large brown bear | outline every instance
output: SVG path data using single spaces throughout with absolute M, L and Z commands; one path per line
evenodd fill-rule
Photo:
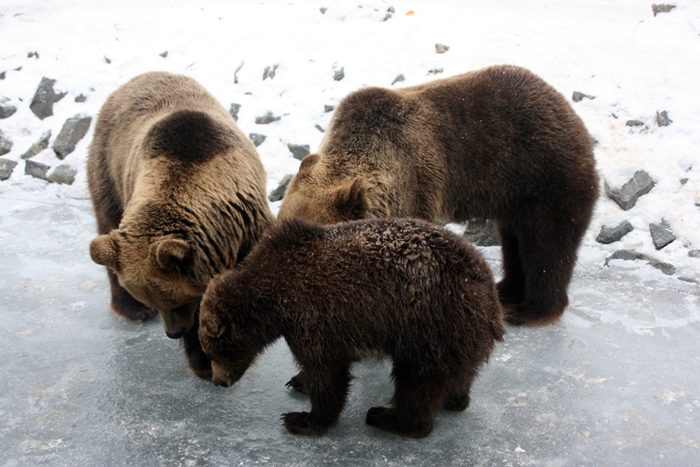
M 515 324 L 544 324 L 560 317 L 568 303 L 567 289 L 574 268 L 578 246 L 588 226 L 598 194 L 598 180 L 592 148 L 592 138 L 565 98 L 541 79 L 525 69 L 512 66 L 496 66 L 406 89 L 365 88 L 349 95 L 338 106 L 317 153 L 306 157 L 288 188 L 277 218 L 281 220 L 296 216 L 324 224 L 367 217 L 413 217 L 442 222 L 461 222 L 476 218 L 496 220 L 502 245 L 504 277 L 497 286 L 509 322 Z
M 111 307 L 117 314 L 136 321 L 148 319 L 160 312 L 167 335 L 172 338 L 182 338 L 191 371 L 204 379 L 212 378 L 210 362 L 202 352 L 198 341 L 196 311 L 209 280 L 214 276 L 232 268 L 250 251 L 265 229 L 274 222 L 265 195 L 265 173 L 253 144 L 240 130 L 230 115 L 204 88 L 191 78 L 162 72 L 153 72 L 136 77 L 110 95 L 100 112 L 88 158 L 88 183 L 100 235 L 90 243 L 90 255 L 95 262 L 106 266 L 112 293 Z
M 319 437 L 335 426 L 346 401 L 352 363 L 368 356 L 389 356 L 393 361 L 392 379 L 396 385 L 391 408 L 373 407 L 367 414 L 366 422 L 383 430 L 406 437 L 426 437 L 431 431 L 437 409 L 463 411 L 469 404 L 469 390 L 480 366 L 488 357 L 495 342 L 504 335 L 501 307 L 491 273 L 482 255 L 458 236 L 420 220 L 371 219 L 323 227 L 296 219 L 269 230 L 239 268 L 212 279 L 201 303 L 199 335 L 205 353 L 212 359 L 213 381 L 228 387 L 237 381 L 263 349 L 283 335 L 302 370 L 287 385 L 310 395 L 312 412 L 287 413 L 282 416 L 288 432 Z

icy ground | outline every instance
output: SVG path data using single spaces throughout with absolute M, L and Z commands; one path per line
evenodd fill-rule
M 696 89 L 700 70 L 700 1 L 679 1 L 671 12 L 652 15 L 651 3 L 637 0 L 464 2 L 455 0 L 202 1 L 167 0 L 104 2 L 88 0 L 3 0 L 0 5 L 0 97 L 18 110 L 0 123 L 0 130 L 14 145 L 2 158 L 19 163 L 8 180 L 0 181 L 0 467 L 24 466 L 221 465 L 383 465 L 700 466 L 700 259 L 687 254 L 700 246 L 700 95 Z M 332 114 L 323 110 L 362 85 L 390 86 L 398 74 L 406 76 L 393 87 L 408 86 L 501 62 L 528 67 L 570 98 L 574 90 L 596 97 L 571 104 L 599 142 L 594 149 L 601 178 L 618 188 L 638 170 L 646 170 L 657 185 L 629 211 L 622 210 L 602 192 L 570 289 L 571 304 L 560 323 L 544 328 L 511 328 L 473 386 L 471 407 L 461 414 L 440 413 L 430 438 L 404 441 L 364 425 L 366 409 L 389 401 L 392 390 L 387 363 L 358 363 L 348 405 L 337 428 L 321 439 L 305 439 L 285 433 L 279 415 L 308 407 L 306 399 L 283 388 L 296 369 L 283 341 L 271 348 L 234 388 L 223 389 L 189 375 L 178 343 L 166 338 L 159 320 L 143 324 L 129 323 L 110 314 L 108 285 L 103 268 L 91 262 L 86 248 L 96 232 L 86 188 L 85 161 L 97 114 L 108 94 L 135 75 L 155 69 L 187 74 L 206 86 L 228 110 L 230 103 L 241 104 L 238 123 L 244 132 L 268 136 L 258 149 L 268 175 L 268 193 L 299 166 L 286 144 L 308 144 L 314 152 Z M 94 117 L 89 133 L 65 159 L 59 162 L 50 147 L 31 159 L 54 167 L 65 162 L 78 171 L 74 185 L 57 185 L 25 175 L 21 155 L 49 129 L 55 139 L 65 120 L 80 112 Z M 28 108 L 42 76 L 56 80 L 56 90 L 69 93 L 54 106 L 54 115 L 40 121 Z M 632 249 L 677 268 L 671 277 L 641 261 L 614 261 L 604 267 L 605 258 L 618 249 Z M 603 246 L 594 240 L 603 225 L 614 226 L 627 219 L 635 228 L 619 242 Z M 678 240 L 657 252 L 649 234 L 649 224 L 667 220 Z M 269 111 L 283 118 L 269 125 L 256 125 L 253 120 Z M 498 275 L 499 249 L 482 248 Z M 654 117 L 665 110 L 673 122 L 662 128 Z M 276 77 L 263 80 L 263 68 L 276 66 Z M 436 53 L 436 42 L 451 46 L 445 54 Z M 332 79 L 341 67 L 346 78 Z M 634 118 L 644 126 L 626 126 Z M 391 5 L 393 16 L 383 21 Z

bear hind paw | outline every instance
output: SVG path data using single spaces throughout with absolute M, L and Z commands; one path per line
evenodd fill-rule
M 293 434 L 297 434 L 310 437 L 318 437 L 324 435 L 335 424 L 321 424 L 311 413 L 305 412 L 290 412 L 282 415 L 283 424 L 289 433 Z

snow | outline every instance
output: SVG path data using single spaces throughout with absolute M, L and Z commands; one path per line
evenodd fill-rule
M 96 117 L 108 94 L 133 77 L 153 69 L 185 74 L 198 80 L 228 109 L 231 103 L 241 104 L 238 123 L 244 132 L 268 135 L 258 151 L 267 172 L 267 193 L 299 167 L 286 144 L 307 144 L 315 151 L 332 114 L 323 110 L 362 86 L 406 87 L 496 64 L 515 64 L 532 70 L 570 99 L 575 90 L 596 97 L 571 104 L 598 142 L 595 151 L 602 192 L 579 254 L 569 308 L 562 323 L 546 329 L 510 329 L 506 342 L 481 378 L 474 401 L 484 400 L 461 416 L 443 416 L 434 438 L 450 436 L 446 424 L 460 423 L 473 453 L 515 464 L 579 465 L 573 459 L 595 458 L 592 441 L 605 444 L 607 437 L 598 432 L 620 411 L 636 409 L 612 407 L 630 395 L 651 397 L 676 411 L 647 416 L 667 429 L 682 454 L 652 452 L 659 463 L 690 464 L 685 453 L 697 454 L 698 426 L 684 420 L 699 408 L 697 382 L 700 261 L 687 253 L 700 247 L 700 98 L 697 85 L 700 68 L 700 2 L 684 1 L 669 13 L 652 14 L 651 3 L 629 0 L 608 1 L 496 0 L 489 2 L 344 0 L 235 2 L 167 0 L 103 2 L 84 0 L 3 0 L 0 15 L 0 93 L 19 109 L 12 117 L 0 121 L 0 129 L 15 145 L 2 157 L 19 162 L 9 180 L 0 182 L 0 270 L 0 289 L 7 302 L 0 305 L 1 328 L 11 326 L 0 352 L 17 360 L 0 366 L 6 376 L 16 372 L 32 382 L 70 350 L 54 348 L 48 328 L 55 327 L 94 351 L 102 334 L 117 342 L 140 338 L 122 355 L 115 349 L 92 364 L 116 365 L 121 374 L 114 377 L 105 366 L 87 386 L 115 384 L 108 396 L 156 402 L 155 391 L 128 382 L 129 368 L 145 365 L 137 377 L 162 376 L 169 400 L 179 397 L 174 380 L 196 393 L 196 401 L 206 405 L 221 393 L 185 374 L 183 357 L 155 324 L 139 325 L 121 322 L 108 314 L 105 272 L 88 260 L 87 245 L 95 232 L 87 191 L 85 165 Z M 104 408 L 125 425 L 119 439 L 102 432 L 97 439 L 119 453 L 133 439 L 141 435 L 152 441 L 173 437 L 183 465 L 204 459 L 211 450 L 213 462 L 226 454 L 185 434 L 193 425 L 206 427 L 209 413 L 197 408 L 195 421 L 179 420 L 177 427 L 141 420 L 134 409 Z M 93 115 L 92 127 L 73 153 L 60 162 L 50 148 L 31 159 L 53 167 L 66 163 L 79 170 L 74 185 L 56 185 L 24 175 L 23 153 L 49 129 L 54 141 L 66 119 L 80 113 Z M 235 394 L 262 397 L 272 406 L 260 420 L 276 448 L 292 443 L 297 465 L 303 463 L 308 441 L 291 440 L 278 429 L 275 417 L 296 404 L 280 388 L 291 369 L 290 357 L 278 345 L 257 366 L 263 381 L 271 382 L 270 371 L 283 373 L 270 395 L 247 378 L 226 403 L 241 405 Z M 353 401 L 342 417 L 356 417 L 338 429 L 334 443 L 348 435 L 374 455 L 394 442 L 403 453 L 413 445 L 359 430 L 367 401 Z M 618 188 L 639 170 L 647 171 L 657 185 L 626 212 L 605 195 L 601 181 Z M 42 77 L 56 79 L 55 89 L 69 94 L 54 105 L 54 115 L 41 121 L 30 111 L 29 104 Z M 569 397 L 556 393 L 554 406 L 532 402 L 573 384 L 588 386 L 574 411 L 581 418 L 594 411 L 601 417 L 578 422 L 565 412 Z M 604 268 L 605 257 L 624 247 L 677 267 L 672 277 L 642 262 L 613 261 Z M 264 439 L 245 444 L 245 434 L 236 426 L 240 441 L 228 443 L 242 463 L 265 463 Z M 21 453 L 52 452 L 71 446 L 71 435 L 40 440 L 19 435 Z M 605 246 L 594 241 L 602 225 L 614 226 L 628 219 L 635 229 L 620 241 Z M 547 445 L 550 427 L 574 430 L 561 441 L 573 454 L 563 462 L 556 450 L 536 445 L 538 435 Z M 667 220 L 678 240 L 657 252 L 649 233 L 649 224 Z M 518 423 L 513 411 L 524 399 L 534 438 L 522 437 L 500 422 Z M 628 461 L 651 460 L 630 453 L 641 441 L 625 439 L 616 447 L 601 448 L 600 455 L 621 455 Z M 0 415 L 13 415 L 0 432 L 9 433 L 25 414 L 6 396 L 0 405 Z M 615 433 L 636 429 L 645 440 L 654 438 L 637 409 L 627 427 L 614 421 Z M 70 411 L 72 407 L 56 395 L 26 411 Z M 38 357 L 41 364 L 27 361 L 22 339 L 30 339 L 51 356 Z M 430 458 L 387 451 L 389 463 L 430 463 Z M 641 379 L 625 373 L 630 365 L 649 376 L 655 385 L 647 392 L 631 384 Z M 672 345 L 671 356 L 690 355 L 691 360 L 672 364 L 655 354 L 664 345 Z M 431 446 L 442 450 L 446 463 L 462 463 L 448 440 Z M 578 355 L 594 348 L 619 364 L 615 371 L 594 357 Z M 540 369 L 523 364 L 532 359 L 523 350 L 547 352 Z M 173 368 L 151 368 L 148 351 L 172 354 L 157 361 Z M 283 118 L 268 125 L 256 125 L 253 120 L 269 111 Z M 59 323 L 64 316 L 89 329 L 86 336 Z M 56 384 L 70 387 L 83 374 L 73 369 Z M 481 249 L 497 270 L 500 255 L 498 248 Z M 509 375 L 518 376 L 511 387 L 488 399 Z M 660 128 L 654 120 L 659 111 L 667 111 L 672 123 Z M 3 386 L 16 396 L 20 382 L 10 377 Z M 277 64 L 276 77 L 262 81 L 263 69 Z M 638 350 L 649 362 L 635 361 L 635 351 L 654 342 L 652 350 Z M 344 445 L 339 456 L 352 464 L 352 449 Z M 381 372 L 381 366 L 361 370 L 364 379 Z M 508 415 L 501 419 L 498 405 L 509 398 Z M 219 420 L 213 430 L 223 437 L 229 428 Z M 44 462 L 68 465 L 70 458 L 44 458 Z M 506 433 L 503 443 L 490 431 L 494 425 Z M 164 464 L 159 452 L 140 458 Z M 436 54 L 435 43 L 449 44 L 447 53 Z M 644 128 L 626 126 L 630 118 L 644 121 Z M 605 400 L 611 383 L 620 399 Z M 333 81 L 334 71 L 343 67 L 345 79 Z M 544 379 L 530 389 L 525 376 Z M 148 418 L 168 404 L 147 408 Z M 622 350 L 610 343 L 624 334 Z M 84 104 L 73 101 L 80 93 L 88 97 Z M 22 290 L 34 283 L 33 293 L 25 297 Z M 21 455 L 2 458 L 11 466 Z M 382 393 L 390 394 L 388 382 L 381 382 Z M 94 459 L 107 460 L 93 446 Z M 429 75 L 433 68 L 444 68 L 443 74 Z M 384 22 L 390 4 L 396 12 Z M 284 463 L 273 451 L 271 463 Z M 399 73 L 407 80 L 391 84 Z M 574 352 L 558 360 L 556 352 Z M 266 407 L 259 403 L 245 413 Z M 24 426 L 22 433 L 39 434 Z M 276 214 L 280 202 L 270 203 Z

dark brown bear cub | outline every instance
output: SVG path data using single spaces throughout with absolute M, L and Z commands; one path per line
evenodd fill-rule
M 290 433 L 319 437 L 335 425 L 347 399 L 351 363 L 372 355 L 389 357 L 393 360 L 392 378 L 396 386 L 390 408 L 374 407 L 367 412 L 367 424 L 401 436 L 420 438 L 430 434 L 437 409 L 463 411 L 469 404 L 469 391 L 480 365 L 487 360 L 495 342 L 504 336 L 502 313 L 493 277 L 483 257 L 471 246 L 452 233 L 419 220 L 375 219 L 324 226 L 291 220 L 269 230 L 239 268 L 212 279 L 201 303 L 199 336 L 205 353 L 212 359 L 213 381 L 228 387 L 237 381 L 263 349 L 283 335 L 302 371 L 288 383 L 311 397 L 312 411 L 283 414 L 284 425 Z

